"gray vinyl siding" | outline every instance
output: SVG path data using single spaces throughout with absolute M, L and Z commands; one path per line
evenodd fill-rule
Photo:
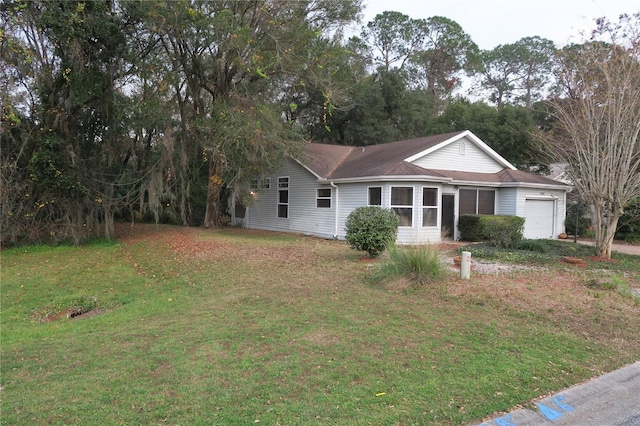
M 315 177 L 307 170 L 294 161 L 288 160 L 277 174 L 271 175 L 271 186 L 269 190 L 260 191 L 256 193 L 254 203 L 248 207 L 244 223 L 248 228 L 299 233 L 327 238 L 332 238 L 334 231 L 336 201 L 334 188 L 329 185 L 320 185 Z M 289 218 L 277 218 L 278 182 L 278 177 L 289 177 Z M 332 189 L 331 208 L 316 208 L 317 192 L 318 187 Z
M 497 190 L 497 207 L 496 214 L 501 215 L 517 215 L 516 206 L 516 201 L 518 193 L 517 188 L 505 188 Z
M 346 220 L 349 214 L 358 207 L 364 206 L 368 206 L 368 188 L 372 186 L 382 186 L 382 194 L 383 204 L 386 196 L 384 185 L 378 184 L 344 184 L 338 185 L 339 201 L 339 209 L 337 230 L 339 239 L 344 239 L 346 235 L 345 226 Z
M 447 145 L 423 157 L 412 162 L 414 164 L 427 169 L 432 169 L 488 173 L 497 173 L 505 167 L 492 158 L 469 139 L 464 138 Z M 460 143 L 464 143 L 464 154 L 460 154 Z

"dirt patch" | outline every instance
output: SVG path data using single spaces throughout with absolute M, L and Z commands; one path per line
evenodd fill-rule
M 45 322 L 54 322 L 59 320 L 68 319 L 82 319 L 96 316 L 104 313 L 104 310 L 100 309 L 83 310 L 74 308 L 70 308 L 56 313 L 48 314 L 40 321 Z
M 472 302 L 479 300 L 506 311 L 509 315 L 538 317 L 556 325 L 560 330 L 564 328 L 599 342 L 624 345 L 638 338 L 634 325 L 626 321 L 640 314 L 640 306 L 632 299 L 625 299 L 614 291 L 606 290 L 592 290 L 585 286 L 584 276 L 571 271 L 556 271 L 539 268 L 534 270 L 518 271 L 501 275 L 500 279 L 496 279 L 496 274 L 472 274 L 470 281 L 458 279 L 448 284 L 448 292 L 454 296 L 468 299 Z
M 561 262 L 578 267 L 586 267 L 586 262 L 584 259 L 573 257 L 562 257 L 560 260 Z
M 604 257 L 590 256 L 585 259 L 587 259 L 594 262 L 601 262 L 614 263 L 618 263 L 619 261 L 618 259 L 608 258 Z

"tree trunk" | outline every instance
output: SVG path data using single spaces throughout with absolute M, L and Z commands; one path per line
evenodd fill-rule
M 611 258 L 613 241 L 614 239 L 618 221 L 621 214 L 615 209 L 609 209 L 601 206 L 603 204 L 596 204 L 594 209 L 595 213 L 594 217 L 596 238 L 595 244 L 597 257 Z
M 218 227 L 220 224 L 220 196 L 223 184 L 222 173 L 223 165 L 220 156 L 213 152 L 211 152 L 209 160 L 209 173 L 207 197 L 204 225 L 206 227 Z

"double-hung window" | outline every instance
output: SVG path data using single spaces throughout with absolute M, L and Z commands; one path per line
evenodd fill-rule
M 317 208 L 331 208 L 331 201 L 332 193 L 331 188 L 317 188 L 316 204 Z
M 433 188 L 423 187 L 422 208 L 422 227 L 433 227 L 437 226 L 438 198 L 438 188 Z
M 262 190 L 266 190 L 270 189 L 270 178 L 266 177 L 268 178 L 256 179 L 252 179 L 250 182 L 250 189 L 251 191 Z
M 289 177 L 278 177 L 278 191 L 277 214 L 277 218 L 288 218 L 289 196 Z
M 412 226 L 413 222 L 413 187 L 391 187 L 391 208 L 400 216 L 400 226 Z

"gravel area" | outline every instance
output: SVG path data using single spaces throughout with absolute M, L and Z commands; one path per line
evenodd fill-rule
M 488 274 L 498 274 L 518 271 L 531 270 L 536 269 L 535 267 L 522 265 L 508 264 L 493 262 L 482 260 L 476 260 L 472 259 L 471 264 L 471 273 Z M 459 266 L 455 265 L 452 259 L 449 259 L 448 262 L 452 270 L 460 270 Z

